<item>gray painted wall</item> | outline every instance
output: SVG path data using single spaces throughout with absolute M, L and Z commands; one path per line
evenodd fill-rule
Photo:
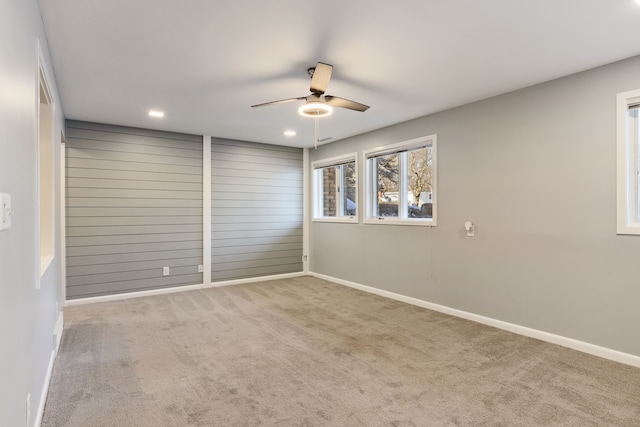
M 380 225 L 312 223 L 310 229 L 310 270 L 315 272 L 632 354 L 640 356 L 640 237 L 616 235 L 616 124 L 615 95 L 619 92 L 640 88 L 640 57 L 638 57 L 330 144 L 309 151 L 312 161 L 431 134 L 438 134 L 438 226 L 432 228 Z M 464 224 L 468 219 L 476 224 L 476 237 L 466 238 Z M 360 167 L 360 202 L 363 198 L 364 167 Z
M 66 231 L 67 299 L 72 299 L 202 283 L 202 273 L 198 273 L 198 265 L 202 263 L 202 137 L 198 136 L 74 121 L 67 121 L 66 173 Z M 170 267 L 170 275 L 164 277 L 161 270 L 165 266 Z
M 0 339 L 0 422 L 3 426 L 24 426 L 26 421 L 26 396 L 31 395 L 31 426 L 35 425 L 39 408 L 44 406 L 43 392 L 50 360 L 54 349 L 53 336 L 57 317 L 61 308 L 60 269 L 60 256 L 56 251 L 54 261 L 42 277 L 40 290 L 35 288 L 39 272 L 37 170 L 37 121 L 36 112 L 37 64 L 36 39 L 40 39 L 46 62 L 50 87 L 53 93 L 55 106 L 54 134 L 56 139 L 55 154 L 58 162 L 60 134 L 63 128 L 63 113 L 57 91 L 37 0 L 7 0 L 0 2 L 0 150 L 0 192 L 10 194 L 12 198 L 13 217 L 11 230 L 0 231 L 0 323 L 3 327 Z M 56 223 L 59 224 L 59 194 L 55 194 Z M 55 168 L 56 188 L 60 188 L 59 168 Z M 56 249 L 60 236 L 56 228 Z
M 302 240 L 303 180 L 302 149 L 212 138 L 211 156 L 212 202 L 211 274 L 213 282 L 302 271 Z

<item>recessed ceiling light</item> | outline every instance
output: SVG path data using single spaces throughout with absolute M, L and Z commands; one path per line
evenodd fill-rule
M 284 130 L 284 135 L 290 137 L 294 136 L 296 135 L 296 131 L 292 130 L 286 130 L 285 132 Z
M 164 117 L 164 112 L 152 110 L 148 112 L 149 116 L 159 118 Z

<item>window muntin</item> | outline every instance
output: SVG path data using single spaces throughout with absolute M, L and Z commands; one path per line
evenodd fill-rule
M 313 170 L 314 190 L 313 201 L 314 199 L 313 220 L 319 220 L 351 222 L 357 222 L 357 166 L 355 153 L 350 155 L 314 162 L 312 166 Z
M 618 124 L 617 147 L 617 196 L 618 200 L 617 207 L 617 234 L 635 234 L 640 235 L 640 103 L 640 90 L 636 90 L 618 94 L 617 105 Z
M 367 151 L 364 155 L 366 163 L 367 189 L 367 214 L 364 222 L 373 223 L 381 223 L 427 225 L 435 225 L 435 207 L 436 135 L 424 137 Z

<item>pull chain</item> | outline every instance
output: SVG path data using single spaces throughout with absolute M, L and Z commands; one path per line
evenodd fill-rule
M 315 150 L 317 150 L 317 144 L 319 140 L 319 116 L 317 116 L 314 118 L 315 122 L 315 138 L 314 140 Z

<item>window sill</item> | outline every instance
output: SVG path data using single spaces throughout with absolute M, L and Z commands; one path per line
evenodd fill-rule
M 42 256 L 40 259 L 40 278 L 42 278 L 47 271 L 51 265 L 54 259 L 54 255 L 48 255 L 46 256 Z
M 618 227 L 617 231 L 617 235 L 640 235 L 640 223 L 636 223 L 630 225 L 622 226 Z
M 355 215 L 354 217 L 324 217 L 314 218 L 313 217 L 312 222 L 318 222 L 339 223 L 358 223 L 358 219 Z
M 373 218 L 367 218 L 362 222 L 365 224 L 388 225 L 416 226 L 429 227 L 438 225 L 431 219 L 426 220 L 416 219 L 399 219 L 392 217 L 375 217 Z

